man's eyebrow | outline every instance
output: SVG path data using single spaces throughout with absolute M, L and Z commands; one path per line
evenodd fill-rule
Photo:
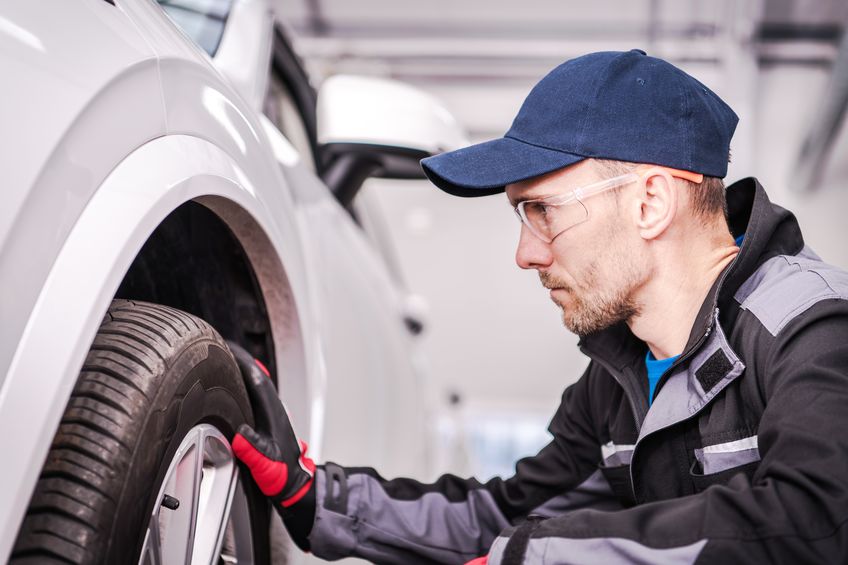
M 518 206 L 522 201 L 537 200 L 547 198 L 551 196 L 555 196 L 555 194 L 550 194 L 532 195 L 533 194 L 519 197 L 515 199 L 508 198 L 509 204 L 514 208 Z
M 542 194 L 522 194 L 516 198 L 512 198 L 508 197 L 508 201 L 512 207 L 516 207 L 520 203 L 524 201 L 533 200 L 544 198 L 550 195 Z

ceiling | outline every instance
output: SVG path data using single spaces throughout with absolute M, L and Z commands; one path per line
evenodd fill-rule
M 397 78 L 438 95 L 467 128 L 472 139 L 485 139 L 502 135 L 527 92 L 538 79 L 564 60 L 592 51 L 639 48 L 672 62 L 700 79 L 741 112 L 748 112 L 758 104 L 756 97 L 757 71 L 771 65 L 804 65 L 833 70 L 833 79 L 820 103 L 821 112 L 811 121 L 801 168 L 809 178 L 800 184 L 812 186 L 848 105 L 848 36 L 842 42 L 842 31 L 848 21 L 848 2 L 844 0 L 594 0 L 590 2 L 570 0 L 432 0 L 426 3 L 382 0 L 273 0 L 279 19 L 287 26 L 316 83 L 331 74 L 345 73 Z M 749 154 L 743 147 L 754 142 L 745 131 L 737 133 L 738 155 Z
M 566 58 L 594 50 L 640 48 L 678 63 L 695 62 L 720 63 L 725 59 L 727 38 L 743 44 L 757 44 L 759 57 L 774 61 L 790 56 L 800 61 L 824 62 L 832 60 L 844 21 L 848 21 L 848 1 L 828 0 L 596 0 L 590 3 L 558 0 L 527 0 L 520 2 L 497 0 L 434 0 L 427 3 L 379 0 L 274 0 L 280 18 L 293 28 L 301 52 L 320 74 L 335 72 L 368 72 L 420 82 L 425 81 L 455 81 L 520 82 L 539 75 Z

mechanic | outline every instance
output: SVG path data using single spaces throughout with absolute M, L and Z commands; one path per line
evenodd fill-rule
M 666 61 L 635 51 L 591 53 L 560 65 L 534 86 L 505 137 L 426 159 L 421 163 L 432 182 L 449 193 L 465 197 L 505 192 L 522 222 L 516 258 L 519 267 L 536 270 L 591 363 L 580 379 L 566 389 L 548 429 L 554 439 L 535 456 L 518 461 L 514 477 L 481 482 L 446 475 L 429 485 L 409 479 L 386 480 L 372 469 L 315 465 L 305 457 L 271 385 L 248 360 L 242 360 L 254 398 L 265 396 L 269 412 L 254 430 L 244 426 L 232 445 L 265 494 L 273 499 L 297 545 L 327 559 L 358 556 L 377 563 L 529 563 L 847 563 L 848 554 L 848 273 L 826 264 L 805 245 L 794 215 L 771 202 L 756 178 L 745 178 L 724 189 L 730 142 L 738 120 L 732 109 L 707 87 Z

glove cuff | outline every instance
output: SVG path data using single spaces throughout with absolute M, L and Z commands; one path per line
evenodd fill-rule
M 274 505 L 278 512 L 281 516 L 290 535 L 295 544 L 303 551 L 310 551 L 310 546 L 308 538 L 314 525 L 316 510 L 316 495 L 312 480 L 304 487 L 306 489 L 297 501 L 289 506 L 284 507 L 280 504 Z

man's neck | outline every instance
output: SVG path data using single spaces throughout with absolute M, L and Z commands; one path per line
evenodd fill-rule
M 656 359 L 664 359 L 681 354 L 687 342 L 697 315 L 710 289 L 720 274 L 736 256 L 739 250 L 728 236 L 727 242 L 718 247 L 696 249 L 690 246 L 681 246 L 666 260 L 657 266 L 654 277 L 644 288 L 638 299 L 641 306 L 641 314 L 628 322 L 631 331 L 647 344 Z

